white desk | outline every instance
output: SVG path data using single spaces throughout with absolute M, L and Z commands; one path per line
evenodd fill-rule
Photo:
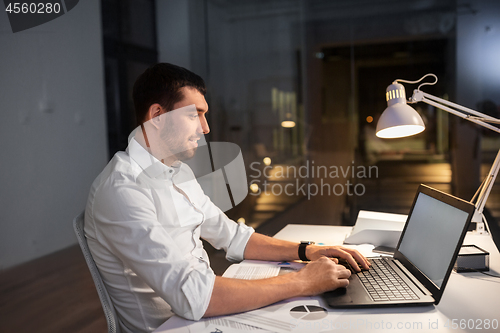
M 328 309 L 327 316 L 315 322 L 295 319 L 290 316 L 289 322 L 293 325 L 289 332 L 386 332 L 391 331 L 398 332 L 500 332 L 500 279 L 486 276 L 479 273 L 452 273 L 440 302 L 438 306 L 359 309 L 337 310 L 327 308 L 320 297 L 305 298 L 300 301 L 304 304 L 314 302 Z M 298 225 L 288 225 L 274 236 L 276 238 L 299 242 L 303 240 L 311 240 L 328 245 L 340 245 L 345 237 L 350 232 L 351 227 Z M 500 255 L 490 236 L 468 234 L 463 244 L 474 244 L 484 249 L 490 253 L 490 273 L 500 275 Z M 196 332 L 202 325 L 189 327 L 189 323 L 177 317 L 172 317 L 154 332 Z M 283 310 L 288 311 L 285 302 L 279 303 Z M 227 329 L 222 332 L 234 332 L 235 330 Z M 295 304 L 296 300 L 291 300 L 289 304 Z

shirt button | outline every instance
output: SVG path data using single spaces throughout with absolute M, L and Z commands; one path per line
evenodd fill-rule
M 169 173 L 172 173 L 173 171 L 174 170 L 169 170 Z

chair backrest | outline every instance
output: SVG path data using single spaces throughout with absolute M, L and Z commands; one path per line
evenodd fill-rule
M 73 219 L 73 226 L 79 243 L 92 277 L 97 290 L 106 319 L 109 333 L 120 333 L 119 321 L 112 303 L 101 277 L 98 269 L 94 261 L 87 242 L 84 232 L 84 213 L 82 213 Z

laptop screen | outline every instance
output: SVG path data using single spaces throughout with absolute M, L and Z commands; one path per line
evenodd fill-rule
M 459 241 L 464 230 L 464 226 L 468 221 L 469 213 L 423 193 L 419 192 L 412 211 L 407 222 L 406 230 L 400 241 L 398 250 L 435 284 L 439 288 L 441 288 Z

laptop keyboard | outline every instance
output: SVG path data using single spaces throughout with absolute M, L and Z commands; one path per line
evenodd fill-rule
M 399 277 L 389 265 L 387 261 L 383 259 L 371 259 L 372 267 L 368 270 L 366 270 L 356 273 L 374 301 L 403 300 L 418 300 L 419 298 L 404 281 L 401 277 Z

